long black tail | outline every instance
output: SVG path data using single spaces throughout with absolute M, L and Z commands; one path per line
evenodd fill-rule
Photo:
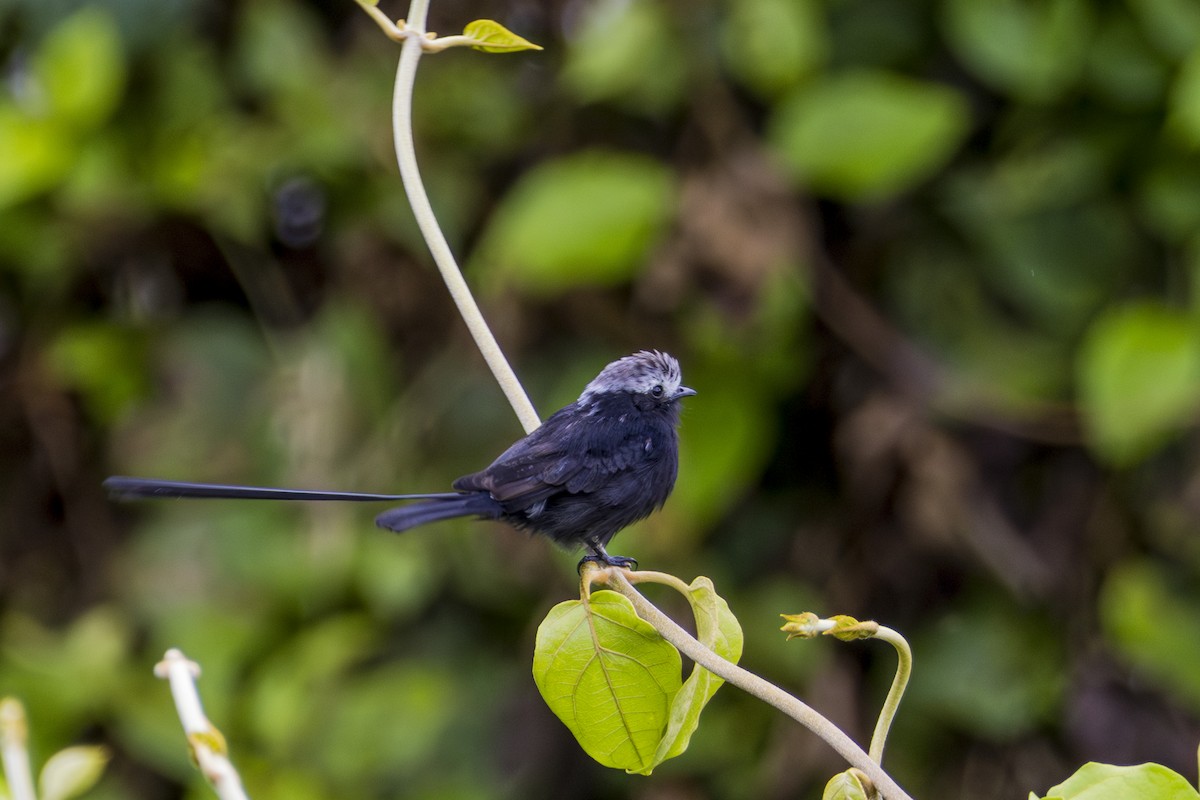
M 112 497 L 122 500 L 145 498 L 244 499 L 318 501 L 338 501 L 369 502 L 407 500 L 450 500 L 462 497 L 461 493 L 403 494 L 378 494 L 331 491 L 321 491 L 184 482 L 119 476 L 114 476 L 105 480 L 103 485 Z
M 397 532 L 402 532 L 412 528 L 432 522 L 459 517 L 472 516 L 494 519 L 499 517 L 503 510 L 499 502 L 483 491 L 482 492 L 458 493 L 431 498 L 426 502 L 390 509 L 377 516 L 375 521 L 377 526 Z

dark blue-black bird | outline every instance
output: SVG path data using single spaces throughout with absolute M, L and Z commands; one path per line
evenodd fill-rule
M 679 363 L 670 355 L 656 351 L 642 351 L 610 363 L 585 388 L 578 400 L 554 413 L 544 424 L 508 448 L 486 469 L 457 479 L 449 493 L 396 495 L 316 491 L 189 483 L 126 477 L 109 477 L 104 485 L 113 496 L 123 499 L 143 497 L 237 498 L 294 500 L 419 501 L 383 512 L 376 519 L 377 526 L 399 532 L 431 522 L 469 516 L 503 521 L 517 528 L 546 536 L 564 547 L 584 547 L 584 559 L 621 567 L 637 564 L 633 558 L 609 555 L 605 548 L 617 532 L 661 508 L 675 486 L 678 464 L 679 400 L 696 392 L 682 384 Z

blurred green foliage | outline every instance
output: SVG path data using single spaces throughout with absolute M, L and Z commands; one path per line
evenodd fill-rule
M 784 648 L 776 614 L 800 607 L 881 620 L 915 642 L 914 683 L 887 749 L 896 777 L 917 796 L 1015 797 L 1059 782 L 1085 761 L 1158 761 L 1190 777 L 1200 732 L 1196 662 L 1200 498 L 1200 9 L 1194 1 L 728 0 L 482 4 L 433 0 L 431 29 L 447 32 L 489 16 L 547 49 L 505 57 L 454 50 L 421 62 L 415 138 L 434 207 L 542 414 L 570 401 L 605 362 L 644 346 L 673 351 L 698 394 L 685 413 L 680 481 L 668 507 L 615 542 L 650 568 L 711 577 L 745 629 L 745 665 L 796 690 L 864 741 L 893 666 L 876 648 Z M 0 690 L 27 703 L 38 761 L 74 741 L 104 742 L 115 756 L 93 798 L 206 797 L 153 664 L 172 645 L 203 663 L 202 693 L 255 797 L 555 798 L 812 796 L 843 766 L 802 732 L 733 690 L 715 696 L 687 752 L 642 778 L 596 767 L 542 703 L 529 674 L 537 620 L 577 591 L 573 556 L 506 529 L 464 521 L 390 538 L 372 528 L 373 508 L 216 502 L 113 507 L 98 486 L 107 473 L 367 490 L 437 490 L 498 454 L 520 430 L 468 341 L 420 242 L 395 171 L 388 121 L 396 50 L 350 0 L 10 0 L 0 4 L 0 600 Z
M 1079 384 L 1096 452 L 1117 463 L 1135 461 L 1190 422 L 1195 413 L 1196 387 L 1200 385 L 1200 325 L 1186 314 L 1154 306 L 1127 306 L 1104 314 L 1093 325 L 1081 355 Z
M 650 158 L 594 151 L 561 158 L 526 173 L 505 199 L 479 247 L 476 268 L 499 286 L 516 287 L 533 294 L 555 295 L 570 287 L 623 285 L 636 273 L 652 246 L 658 243 L 672 212 L 672 174 Z
M 1200 610 L 1200 592 L 1164 568 L 1148 561 L 1129 561 L 1111 573 L 1102 587 L 1099 608 L 1104 635 L 1126 659 L 1173 690 L 1193 712 L 1200 710 L 1200 678 L 1193 667 L 1200 654 L 1200 641 L 1188 634 Z
M 769 139 L 793 169 L 798 179 L 834 197 L 857 200 L 889 196 L 929 175 L 957 149 L 966 130 L 967 110 L 964 101 L 952 90 L 879 72 L 847 71 L 827 78 L 777 106 Z

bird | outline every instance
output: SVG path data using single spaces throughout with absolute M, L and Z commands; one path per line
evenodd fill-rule
M 673 490 L 677 476 L 681 400 L 697 393 L 683 384 L 679 363 L 672 355 L 656 350 L 643 350 L 609 363 L 584 389 L 577 400 L 554 413 L 543 424 L 513 444 L 483 470 L 455 479 L 451 492 L 415 494 L 376 494 L 197 483 L 119 476 L 109 477 L 103 484 L 113 498 L 226 498 L 286 500 L 417 501 L 384 511 L 375 520 L 378 527 L 400 533 L 428 523 L 461 517 L 499 520 L 521 530 L 547 537 L 562 547 L 585 550 L 579 569 L 588 561 L 614 567 L 637 567 L 636 558 L 607 554 L 606 547 L 617 533 L 661 508 Z

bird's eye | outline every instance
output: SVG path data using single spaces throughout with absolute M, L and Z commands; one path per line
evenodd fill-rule
M 650 393 L 655 397 L 661 397 L 664 393 L 664 388 L 661 384 L 657 384 L 652 388 Z

